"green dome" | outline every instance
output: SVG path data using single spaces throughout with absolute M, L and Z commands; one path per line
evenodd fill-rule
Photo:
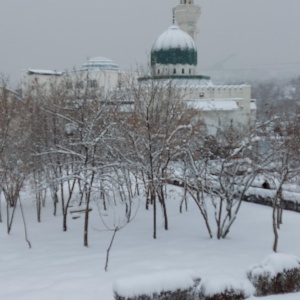
M 170 65 L 170 64 L 175 65 L 179 64 L 184 65 L 197 65 L 197 50 L 193 39 L 188 34 L 181 30 L 176 26 L 171 26 L 169 29 L 158 37 L 153 46 L 151 52 L 151 65 L 153 66 L 157 64 Z

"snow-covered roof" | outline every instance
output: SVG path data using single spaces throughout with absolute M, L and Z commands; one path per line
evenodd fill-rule
M 152 51 L 166 50 L 171 49 L 192 49 L 196 50 L 196 47 L 194 41 L 191 36 L 190 36 L 185 32 L 180 29 L 176 26 L 174 25 L 170 27 L 169 28 L 169 29 L 160 35 L 155 42 L 152 48 Z
M 84 64 L 82 69 L 85 70 L 104 70 L 115 71 L 119 71 L 119 66 L 111 60 L 107 58 L 103 57 L 96 57 L 90 59 Z
M 51 75 L 60 76 L 64 73 L 63 72 L 50 70 L 32 69 L 28 69 L 27 72 L 28 75 L 35 75 L 33 74 L 42 75 Z
M 239 99 L 234 99 L 230 98 L 232 99 L 203 99 L 187 100 L 187 103 L 188 107 L 199 110 L 204 111 L 232 111 L 239 110 L 238 101 Z

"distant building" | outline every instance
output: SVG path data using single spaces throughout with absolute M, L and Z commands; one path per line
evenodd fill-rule
M 174 20 L 178 25 L 173 24 L 169 29 L 161 34 L 154 43 L 151 52 L 151 75 L 140 77 L 138 81 L 145 82 L 149 80 L 172 80 L 176 89 L 181 90 L 183 99 L 189 107 L 199 110 L 199 117 L 205 122 L 208 134 L 216 135 L 218 128 L 228 125 L 240 126 L 238 128 L 248 128 L 255 122 L 256 116 L 256 101 L 251 98 L 251 87 L 248 85 L 239 85 L 235 86 L 225 85 L 214 85 L 209 76 L 201 75 L 197 73 L 197 49 L 194 40 L 198 31 L 197 24 L 200 16 L 201 10 L 200 6 L 194 4 L 194 0 L 180 0 L 180 4 L 174 8 Z
M 232 86 L 228 85 L 214 85 L 209 76 L 201 75 L 197 73 L 198 61 L 197 47 L 194 40 L 198 31 L 197 24 L 202 9 L 191 0 L 180 0 L 180 4 L 173 9 L 174 20 L 172 25 L 156 39 L 151 50 L 151 56 L 150 60 L 151 68 L 150 73 L 138 78 L 139 82 L 147 84 L 148 80 L 172 80 L 175 89 L 181 92 L 183 101 L 190 107 L 199 111 L 199 116 L 206 124 L 208 134 L 215 135 L 219 129 L 229 124 L 243 128 L 249 128 L 256 120 L 256 102 L 251 97 L 251 87 L 247 85 Z M 91 59 L 79 70 L 71 72 L 61 72 L 30 69 L 26 71 L 23 77 L 22 91 L 24 96 L 36 84 L 41 85 L 44 91 L 50 91 L 52 84 L 61 84 L 71 91 L 76 88 L 88 89 L 100 94 L 104 95 L 111 90 L 120 86 L 126 77 L 133 76 L 135 80 L 137 76 L 119 70 L 119 66 L 107 58 L 97 57 Z
M 81 69 L 77 70 L 62 72 L 47 70 L 33 69 L 29 69 L 24 72 L 22 80 L 22 93 L 24 97 L 33 87 L 37 86 L 47 93 L 49 93 L 51 89 L 54 85 L 63 87 L 69 90 L 81 90 L 85 91 L 87 89 L 104 94 L 120 85 L 121 83 L 129 74 L 121 71 L 118 65 L 111 60 L 103 57 L 95 57 L 84 63 Z

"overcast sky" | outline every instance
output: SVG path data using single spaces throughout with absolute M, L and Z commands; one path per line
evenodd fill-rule
M 123 69 L 136 69 L 137 65 L 146 65 L 151 47 L 157 36 L 168 28 L 172 21 L 172 8 L 181 1 L 177 0 L 0 0 L 0 72 L 10 76 L 13 81 L 18 81 L 21 77 L 21 70 L 29 68 L 63 70 L 81 67 L 88 57 L 103 56 L 113 59 Z M 219 63 L 226 59 L 223 68 L 275 68 L 281 70 L 288 70 L 296 67 L 300 70 L 300 0 L 194 0 L 203 8 L 199 23 L 200 30 L 197 40 L 200 73 L 208 72 L 211 67 L 220 68 Z

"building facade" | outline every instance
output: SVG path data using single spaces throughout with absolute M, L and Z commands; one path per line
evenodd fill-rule
M 112 90 L 119 86 L 122 82 L 126 80 L 129 75 L 132 76 L 134 75 L 121 71 L 118 65 L 111 60 L 103 57 L 90 58 L 79 70 L 60 72 L 56 71 L 35 69 L 29 69 L 25 71 L 22 77 L 22 93 L 23 97 L 41 88 L 45 94 L 50 94 L 53 87 L 57 87 L 68 90 L 71 92 L 75 90 L 79 92 L 86 93 L 87 90 L 103 97 Z
M 251 128 L 256 119 L 256 101 L 251 98 L 251 86 L 247 85 L 214 85 L 210 77 L 198 74 L 198 67 L 197 50 L 195 39 L 198 32 L 198 28 L 197 23 L 201 13 L 201 8 L 193 2 L 195 0 L 180 0 L 180 4 L 174 8 L 174 24 L 166 31 L 161 34 L 155 41 L 151 50 L 151 75 L 139 78 L 140 81 L 155 80 L 172 80 L 175 89 L 182 91 L 182 98 L 188 106 L 199 111 L 199 117 L 203 120 L 206 125 L 208 134 L 216 135 L 218 129 L 233 125 L 239 128 Z
M 131 82 L 138 81 L 147 85 L 148 80 L 171 80 L 174 87 L 182 95 L 182 99 L 187 106 L 197 110 L 200 116 L 207 126 L 207 133 L 215 135 L 219 129 L 230 124 L 240 128 L 249 128 L 254 124 L 256 117 L 256 102 L 251 97 L 251 87 L 247 85 L 232 86 L 228 85 L 214 85 L 209 76 L 198 74 L 198 53 L 195 41 L 198 31 L 198 22 L 202 9 L 192 0 L 180 0 L 180 2 L 173 10 L 174 19 L 173 24 L 156 39 L 151 50 L 150 64 L 151 68 L 150 73 L 137 78 L 136 74 L 122 72 L 114 62 L 106 58 L 100 57 L 92 58 L 85 63 L 80 70 L 68 72 L 61 72 L 31 69 L 24 72 L 22 83 L 22 92 L 25 97 L 36 84 L 46 93 L 50 93 L 53 86 L 61 86 L 71 92 L 75 90 L 92 91 L 95 95 L 104 96 L 112 90 L 121 87 L 124 82 L 131 78 Z

